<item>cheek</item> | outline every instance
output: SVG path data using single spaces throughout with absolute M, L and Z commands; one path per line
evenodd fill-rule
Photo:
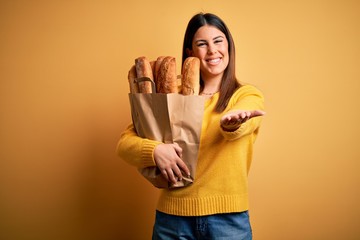
M 221 48 L 222 53 L 226 55 L 228 55 L 228 45 L 226 44 L 227 45 L 223 45 Z
M 223 52 L 223 57 L 224 55 L 228 63 L 229 59 L 229 54 L 227 49 L 226 48 Z
M 203 55 L 204 57 L 204 51 L 201 50 L 203 49 L 194 49 L 192 52 L 192 56 L 195 57 L 197 57 L 201 59 L 202 57 Z

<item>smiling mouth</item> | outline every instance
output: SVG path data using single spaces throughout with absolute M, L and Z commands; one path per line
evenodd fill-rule
M 216 64 L 220 62 L 221 58 L 216 58 L 214 59 L 209 59 L 205 61 L 209 63 L 212 64 Z

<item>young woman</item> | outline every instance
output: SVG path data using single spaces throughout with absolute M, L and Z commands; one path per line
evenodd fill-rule
M 242 239 L 247 240 L 252 238 L 252 233 L 248 211 L 248 173 L 251 163 L 253 151 L 253 145 L 258 133 L 264 106 L 264 101 L 262 93 L 252 85 L 241 85 L 235 75 L 235 47 L 231 34 L 224 22 L 217 15 L 200 13 L 192 17 L 188 24 L 185 34 L 183 48 L 183 61 L 189 56 L 194 56 L 200 59 L 200 73 L 201 95 L 207 98 L 205 106 L 196 174 L 194 183 L 187 187 L 176 189 L 163 189 L 158 203 L 153 234 L 153 239 Z M 182 171 L 188 174 L 189 170 L 186 165 L 181 159 L 181 148 L 175 144 L 166 144 L 137 137 L 132 124 L 121 136 L 118 146 L 118 153 L 121 158 L 138 167 L 157 166 L 168 181 L 175 182 L 182 177 Z

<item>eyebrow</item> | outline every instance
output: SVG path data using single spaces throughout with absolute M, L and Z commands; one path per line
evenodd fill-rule
M 212 39 L 215 40 L 219 38 L 224 38 L 224 36 L 218 36 Z

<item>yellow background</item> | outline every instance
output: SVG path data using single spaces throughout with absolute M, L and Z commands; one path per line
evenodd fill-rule
M 255 149 L 255 155 L 250 174 L 250 188 L 251 218 L 255 240 L 279 240 L 360 239 L 359 175 L 360 157 L 359 135 L 360 52 L 360 2 L 355 0 L 301 1 L 189 0 L 113 1 L 0 1 L 0 238 L 12 240 L 81 240 L 150 239 L 158 191 L 140 177 L 136 170 L 117 157 L 115 153 L 116 144 L 120 134 L 131 120 L 128 99 L 127 72 L 138 56 L 144 55 L 151 59 L 161 55 L 173 55 L 180 62 L 183 36 L 187 22 L 193 14 L 202 11 L 215 13 L 223 18 L 232 32 L 236 45 L 237 76 L 241 80 L 255 85 L 265 93 L 267 113 Z

